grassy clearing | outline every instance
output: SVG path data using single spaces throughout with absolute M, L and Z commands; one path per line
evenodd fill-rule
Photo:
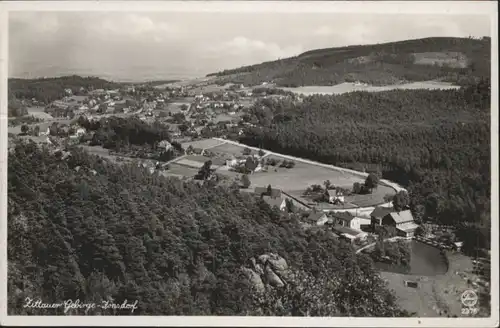
M 220 92 L 225 90 L 229 87 L 227 86 L 220 86 L 216 84 L 207 84 L 209 85 L 199 86 L 192 89 L 191 90 L 191 91 L 197 93 L 195 94 L 200 94 L 212 92 Z
M 243 155 L 243 151 L 245 147 L 243 147 L 236 145 L 228 143 L 225 143 L 212 148 L 211 151 L 223 153 L 227 153 L 228 155 L 232 155 L 236 156 Z M 252 149 L 251 154 L 255 154 L 258 152 L 253 150 Z
M 442 65 L 446 64 L 450 67 L 459 68 L 463 68 L 467 67 L 468 61 L 467 57 L 463 54 L 458 52 L 424 52 L 420 53 L 414 53 L 413 55 L 415 58 L 415 64 L 426 65 Z
M 364 178 L 345 172 L 299 161 L 295 161 L 295 167 L 291 169 L 282 168 L 278 165 L 274 167 L 270 165 L 268 172 L 259 172 L 251 175 L 250 178 L 253 186 L 266 186 L 270 184 L 275 187 L 288 192 L 298 199 L 306 203 L 312 202 L 302 196 L 306 188 L 314 184 L 323 185 L 324 181 L 330 180 L 333 185 L 351 189 L 355 182 L 364 183 Z M 352 203 L 350 207 L 364 207 L 371 206 L 383 203 L 386 195 L 395 193 L 393 189 L 386 186 L 380 185 L 372 194 L 364 195 L 355 195 L 346 197 L 346 203 Z M 241 155 L 244 147 L 228 143 L 212 148 L 212 151 L 223 152 L 235 155 Z M 280 163 L 287 159 L 278 155 L 273 154 L 265 157 L 267 159 L 276 159 Z M 324 204 L 325 209 L 334 208 L 345 208 L 328 204 Z
M 345 197 L 346 202 L 350 202 L 360 207 L 366 207 L 375 205 L 380 204 L 384 202 L 384 197 L 389 194 L 391 195 L 395 195 L 395 190 L 389 187 L 383 185 L 379 185 L 378 188 L 373 190 L 372 194 L 360 195 L 353 195 Z
M 186 158 L 183 158 L 176 161 L 175 162 L 176 164 L 193 168 L 198 169 L 202 167 L 204 162 L 195 160 L 191 160 Z
M 218 140 L 212 139 L 201 139 L 203 140 L 199 140 L 182 143 L 182 148 L 187 149 L 190 145 L 194 148 L 202 148 L 202 149 L 215 147 L 215 146 L 224 144 L 223 143 L 223 142 Z M 210 149 L 213 150 L 215 149 Z
M 297 167 L 290 169 L 276 167 L 274 168 L 270 166 L 268 172 L 259 172 L 251 175 L 251 180 L 253 184 L 260 186 L 266 186 L 270 184 L 275 187 L 285 190 L 304 190 L 309 186 L 313 184 L 318 184 L 322 185 L 325 180 L 330 180 L 333 184 L 350 188 L 354 182 L 360 182 L 359 178 L 345 174 L 344 176 L 340 172 L 317 166 L 311 165 L 308 167 Z
M 219 114 L 215 117 L 214 121 L 216 122 L 229 121 L 235 120 L 244 115 L 242 114 L 244 113 L 235 113 L 234 115 L 224 114 Z
M 162 173 L 166 176 L 177 176 L 184 177 L 182 176 L 188 177 L 192 177 L 198 173 L 198 169 L 192 168 L 174 163 L 169 164 L 170 168 Z
M 202 164 L 209 160 L 212 161 L 212 166 L 218 166 L 225 165 L 225 159 L 220 157 L 210 157 L 198 155 L 189 155 L 185 157 L 185 159 L 198 162 Z
M 307 86 L 292 88 L 281 88 L 284 90 L 293 92 L 299 94 L 309 95 L 318 94 L 335 94 L 337 95 L 345 93 L 357 91 L 378 92 L 400 89 L 427 89 L 431 90 L 438 89 L 456 89 L 460 87 L 454 86 L 448 83 L 431 81 L 423 81 L 421 82 L 416 82 L 404 84 L 398 84 L 383 86 L 375 86 L 364 84 L 359 84 L 345 82 L 332 86 Z

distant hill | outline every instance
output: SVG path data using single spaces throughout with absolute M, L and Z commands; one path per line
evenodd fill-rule
M 442 80 L 462 85 L 468 84 L 473 80 L 490 76 L 491 54 L 491 40 L 488 36 L 481 39 L 445 37 L 428 38 L 370 45 L 360 45 L 335 48 L 319 49 L 306 52 L 298 56 L 224 71 L 207 75 L 218 78 L 220 82 L 242 83 L 246 85 L 256 85 L 265 82 L 274 82 L 277 86 L 289 87 L 309 85 L 333 85 L 345 82 L 353 82 L 357 81 L 374 85 L 386 85 L 406 81 Z
M 62 98 L 65 94 L 65 89 L 70 88 L 74 94 L 79 92 L 80 88 L 108 89 L 112 89 L 120 87 L 121 83 L 112 82 L 96 77 L 84 77 L 74 75 L 70 76 L 30 79 L 10 78 L 8 81 L 8 91 L 9 99 L 30 99 L 35 98 L 36 100 L 48 103 L 54 100 Z

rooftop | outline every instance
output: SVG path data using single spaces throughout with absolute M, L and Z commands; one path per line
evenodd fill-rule
M 413 222 L 413 217 L 410 210 L 404 210 L 406 211 L 394 212 L 393 212 L 389 214 L 397 224 L 399 224 L 409 222 Z
M 340 234 L 345 234 L 353 236 L 359 236 L 357 235 L 364 233 L 361 231 L 338 225 L 334 225 L 332 229 L 336 232 Z
M 265 195 L 270 196 L 274 198 L 281 197 L 281 190 L 273 188 L 271 190 L 271 194 L 272 195 L 267 195 L 268 188 L 267 190 L 267 187 L 256 187 L 254 191 L 255 193 L 259 195 L 263 194 L 267 194 Z
M 279 207 L 281 206 L 284 200 L 283 198 L 279 197 L 280 198 L 275 198 L 267 196 L 263 196 L 262 199 L 264 201 L 270 205 L 272 207 L 276 206 Z
M 394 211 L 390 208 L 376 207 L 370 215 L 371 216 L 377 218 L 382 218 Z
M 355 216 L 348 212 L 332 212 L 331 215 L 335 218 L 340 219 L 344 221 L 350 222 L 351 220 L 355 218 Z
M 398 230 L 402 230 L 408 232 L 408 231 L 412 231 L 416 230 L 419 226 L 416 223 L 412 222 L 406 222 L 398 226 L 397 227 Z
M 322 217 L 326 215 L 324 212 L 311 212 L 308 217 L 308 220 L 317 221 L 322 218 Z

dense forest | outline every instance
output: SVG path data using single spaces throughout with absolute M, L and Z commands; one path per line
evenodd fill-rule
M 134 315 L 248 315 L 400 316 L 409 315 L 396 307 L 394 298 L 374 270 L 373 263 L 367 256 L 356 256 L 350 245 L 338 241 L 325 231 L 304 231 L 295 216 L 272 209 L 264 202 L 231 188 L 201 186 L 195 183 L 149 173 L 136 165 L 119 166 L 77 149 L 71 149 L 71 156 L 63 158 L 31 142 L 11 140 L 9 144 L 8 181 L 8 308 L 9 314 L 64 314 L 63 309 L 34 309 L 22 307 L 26 297 L 38 297 L 46 303 L 55 303 L 67 299 L 98 303 L 104 300 L 139 302 Z M 285 259 L 293 270 L 292 280 L 283 288 L 269 288 L 262 294 L 258 294 L 241 269 L 251 258 L 270 252 L 277 253 Z M 131 314 L 131 312 L 93 310 L 90 314 Z M 65 314 L 85 314 L 83 308 Z
M 249 129 L 238 140 L 249 145 L 332 164 L 362 170 L 366 169 L 380 172 L 383 177 L 407 186 L 411 197 L 411 205 L 417 219 L 454 225 L 463 228 L 463 238 L 470 242 L 472 247 L 488 247 L 490 234 L 488 229 L 490 213 L 490 87 L 488 79 L 478 84 L 457 90 L 417 90 L 411 91 L 397 90 L 377 93 L 355 92 L 336 96 L 320 95 L 305 97 L 303 101 L 264 99 L 255 105 L 248 119 L 259 123 L 259 127 Z
M 108 81 L 95 77 L 82 77 L 74 75 L 73 76 L 69 76 L 50 78 L 28 79 L 23 79 L 13 78 L 9 79 L 8 83 L 9 105 L 12 99 L 26 99 L 30 100 L 34 98 L 38 101 L 47 104 L 55 100 L 62 99 L 65 95 L 65 89 L 71 89 L 74 94 L 79 94 L 81 87 L 87 90 L 91 88 L 98 89 L 110 89 L 119 88 L 120 84 Z
M 171 140 L 171 137 L 168 131 L 168 127 L 158 122 L 150 123 L 146 123 L 136 117 L 125 118 L 113 117 L 103 118 L 99 121 L 89 120 L 83 116 L 80 116 L 77 121 L 80 125 L 93 133 L 89 144 L 92 146 L 98 146 L 118 152 L 123 153 L 136 153 L 137 157 L 148 157 L 146 153 L 154 153 L 153 158 L 166 161 L 174 158 L 183 152 L 182 146 L 177 142 Z M 171 145 L 170 149 L 163 148 L 162 152 L 158 152 L 162 141 Z M 82 139 L 89 138 L 85 135 Z
M 481 39 L 437 37 L 388 43 L 313 50 L 294 57 L 224 71 L 207 75 L 217 77 L 222 82 L 244 83 L 246 85 L 257 85 L 263 82 L 274 81 L 278 86 L 293 87 L 308 85 L 333 85 L 345 82 L 353 82 L 358 81 L 375 85 L 384 85 L 397 83 L 401 81 L 422 81 L 439 79 L 462 85 L 466 85 L 479 78 L 490 75 L 490 59 L 491 39 L 486 37 Z M 430 59 L 423 62 L 416 59 L 422 55 L 431 58 L 439 58 L 448 57 L 451 61 L 443 63 L 439 60 L 433 64 L 429 63 Z

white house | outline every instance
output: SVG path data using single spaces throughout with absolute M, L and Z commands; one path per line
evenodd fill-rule
M 363 226 L 369 226 L 371 223 L 371 219 L 358 217 L 348 212 L 332 212 L 331 215 L 333 219 L 333 223 L 340 226 L 352 229 L 357 231 L 361 231 Z
M 284 198 L 280 197 L 275 198 L 273 197 L 267 196 L 263 196 L 262 199 L 267 203 L 268 203 L 271 208 L 275 206 L 279 208 L 280 211 L 284 211 L 286 208 L 286 202 Z
M 338 202 L 343 203 L 344 203 L 345 199 L 343 194 L 341 191 L 335 190 L 329 190 L 331 191 L 326 191 L 328 192 L 329 202 L 330 203 L 334 204 Z
M 82 127 L 81 127 L 77 129 L 75 133 L 77 136 L 81 136 L 85 134 L 86 133 L 86 129 Z
M 172 149 L 172 147 L 171 143 L 166 140 L 162 140 L 158 145 L 159 148 L 164 148 L 165 150 L 169 150 L 171 147 Z
M 50 134 L 50 129 L 48 126 L 47 129 L 44 131 L 40 130 L 38 135 L 41 136 L 46 136 Z
M 226 166 L 231 167 L 233 167 L 239 164 L 239 160 L 235 158 L 231 158 L 233 159 L 226 160 Z
M 329 220 L 327 216 L 324 212 L 314 212 L 310 214 L 308 218 L 308 221 L 314 222 L 317 224 L 315 225 L 321 226 L 325 225 L 328 221 Z

